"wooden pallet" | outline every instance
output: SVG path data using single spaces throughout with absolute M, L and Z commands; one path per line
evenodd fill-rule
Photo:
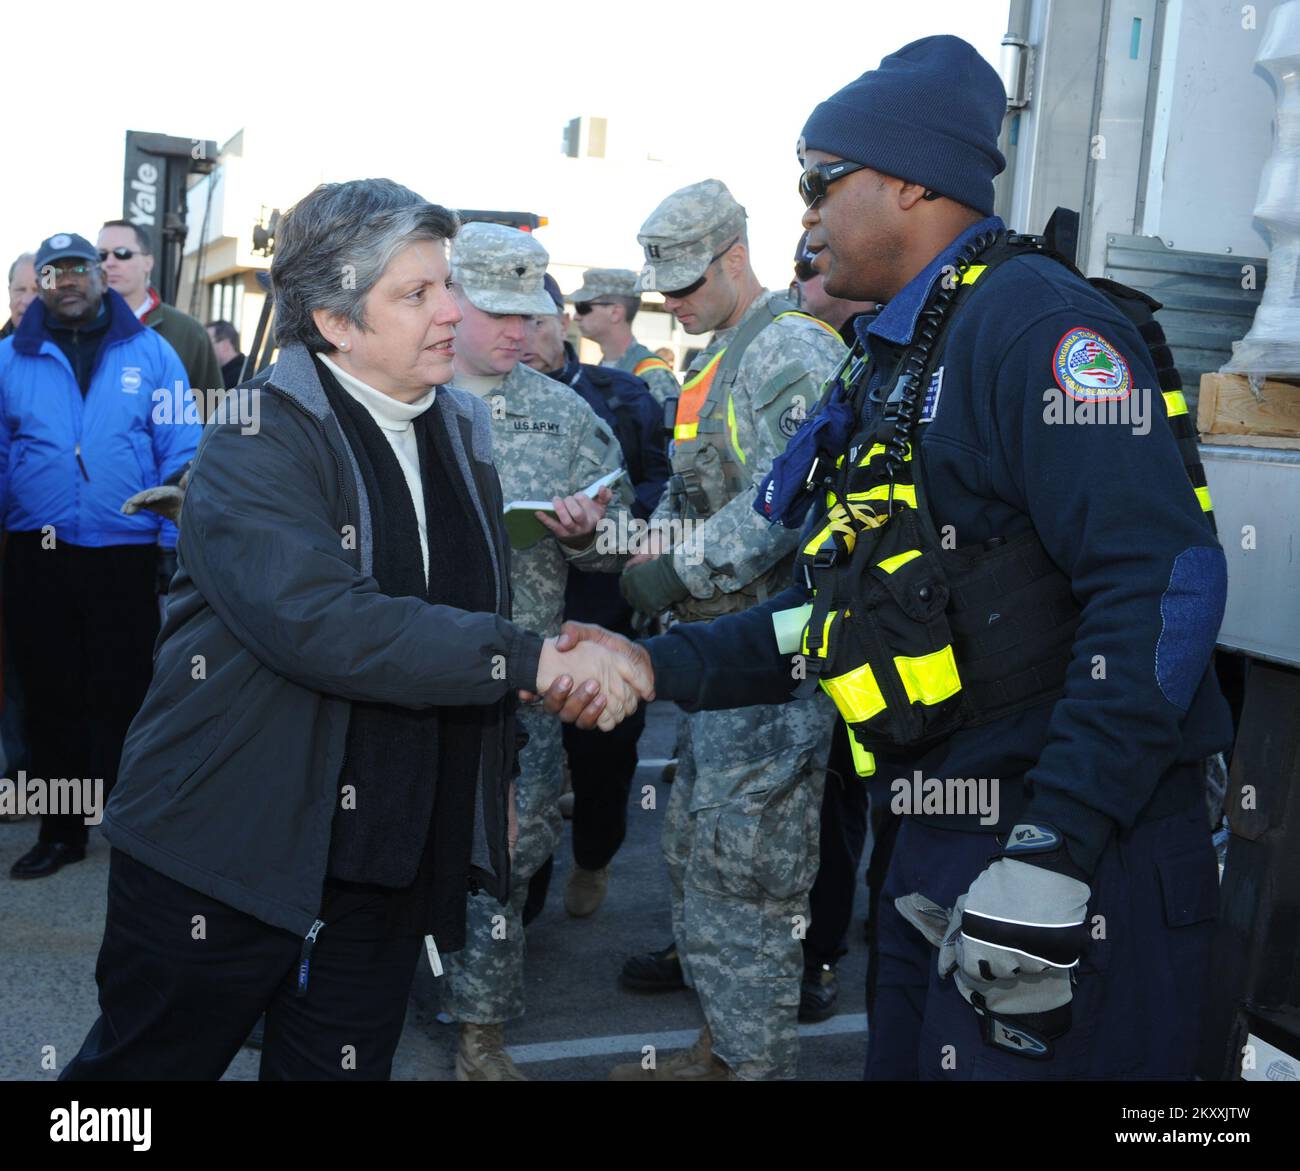
M 1198 407 L 1198 428 L 1204 442 L 1245 446 L 1293 448 L 1300 445 L 1300 385 L 1271 379 L 1263 383 L 1257 396 L 1245 376 L 1217 373 L 1202 374 Z

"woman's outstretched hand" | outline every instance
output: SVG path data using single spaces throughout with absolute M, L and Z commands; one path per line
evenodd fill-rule
M 639 701 L 649 702 L 654 698 L 652 665 L 648 653 L 636 643 L 596 625 L 566 621 L 559 636 L 545 641 L 539 666 L 537 693 L 541 695 L 545 710 L 582 729 L 598 727 L 607 732 L 635 712 Z

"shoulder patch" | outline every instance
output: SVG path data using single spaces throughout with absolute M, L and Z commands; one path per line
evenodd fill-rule
M 1117 349 L 1096 331 L 1083 327 L 1076 327 L 1064 333 L 1056 348 L 1053 361 L 1054 375 L 1058 385 L 1067 395 L 1078 401 L 1114 401 L 1128 398 L 1132 388 L 1132 378 L 1129 366 Z
M 783 410 L 778 420 L 778 428 L 781 434 L 788 438 L 792 438 L 799 430 L 807 418 L 807 407 L 801 403 L 792 403 Z

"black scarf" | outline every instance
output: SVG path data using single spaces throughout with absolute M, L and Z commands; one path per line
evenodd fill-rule
M 328 875 L 334 884 L 365 884 L 403 892 L 390 914 L 390 930 L 435 934 L 444 950 L 452 950 L 462 939 L 483 728 L 496 717 L 491 706 L 451 706 L 416 710 L 386 703 L 353 702 L 340 785 L 341 801 L 333 822 Z M 490 554 L 467 487 L 461 479 L 441 411 L 434 406 L 415 419 L 425 505 L 428 551 L 428 583 L 426 588 L 416 516 L 405 477 L 388 440 L 367 409 L 340 386 L 327 367 L 316 362 L 322 385 L 358 464 L 368 495 L 374 555 L 373 573 L 383 593 L 479 612 L 498 609 Z M 344 808 L 343 786 L 352 786 L 355 798 Z

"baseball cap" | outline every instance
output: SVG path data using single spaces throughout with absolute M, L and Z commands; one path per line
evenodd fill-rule
M 543 281 L 545 292 L 554 304 L 553 312 L 564 313 L 564 298 L 557 281 L 548 272 L 544 277 Z
M 451 250 L 451 275 L 472 305 L 487 313 L 531 316 L 556 313 L 555 306 L 543 284 L 550 255 L 532 235 L 511 227 L 483 222 L 474 222 L 464 226 L 453 240 Z
M 574 303 L 590 301 L 602 296 L 610 296 L 639 298 L 642 292 L 638 273 L 632 270 L 607 268 L 591 268 L 584 273 L 582 286 L 567 298 Z
M 674 192 L 662 201 L 641 227 L 638 238 L 646 256 L 639 282 L 642 288 L 669 292 L 687 287 L 703 276 L 714 257 L 728 247 L 745 230 L 746 212 L 720 180 L 707 179 Z
M 56 233 L 42 242 L 36 254 L 35 266 L 38 273 L 46 266 L 56 260 L 68 258 L 74 258 L 99 263 L 98 250 L 85 238 L 75 233 Z

